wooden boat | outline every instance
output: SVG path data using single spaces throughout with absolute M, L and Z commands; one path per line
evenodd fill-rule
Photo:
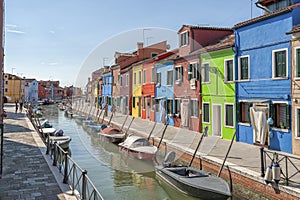
M 106 141 L 117 144 L 119 144 L 119 143 L 124 141 L 125 137 L 125 133 L 120 130 L 115 128 L 108 127 L 103 129 L 98 133 L 98 134 L 101 140 Z
M 157 147 L 156 147 L 149 143 L 150 142 L 146 139 L 138 136 L 131 135 L 127 137 L 125 141 L 119 144 L 119 148 L 122 152 L 126 152 L 127 153 L 131 156 L 141 160 L 149 160 L 155 157 L 155 155 L 157 151 Z
M 98 133 L 102 130 L 109 127 L 109 125 L 105 124 L 100 124 L 96 122 L 92 122 L 94 123 L 91 123 L 87 125 L 85 125 L 87 130 L 89 131 Z
M 232 196 L 230 188 L 227 182 L 219 176 L 223 168 L 223 164 L 217 176 L 207 172 L 190 167 L 202 140 L 205 134 L 202 134 L 202 136 L 195 151 L 189 166 L 177 166 L 172 164 L 175 159 L 175 152 L 168 153 L 163 162 L 162 165 L 155 166 L 156 176 L 161 179 L 183 193 L 202 199 L 216 199 L 218 200 L 227 199 Z M 231 147 L 231 144 L 227 154 L 228 154 Z M 224 164 L 227 157 L 224 158 Z
M 69 136 L 49 136 L 49 139 L 48 137 L 50 145 L 53 146 L 55 142 L 62 148 L 64 149 L 68 149 L 69 148 L 69 144 L 71 141 L 71 137 Z

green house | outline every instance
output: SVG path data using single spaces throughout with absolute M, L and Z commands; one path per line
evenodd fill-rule
M 235 131 L 235 86 L 234 79 L 235 81 L 234 58 L 234 36 L 233 34 L 226 37 L 214 44 L 206 47 L 201 50 L 200 58 L 201 60 L 201 84 L 202 86 L 200 94 L 202 98 L 202 118 L 203 132 L 207 126 L 208 128 L 208 135 L 217 136 L 227 139 L 231 139 Z

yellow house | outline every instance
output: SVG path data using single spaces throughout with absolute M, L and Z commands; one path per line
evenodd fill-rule
M 23 92 L 21 91 L 22 89 L 21 85 L 22 81 L 22 78 L 18 77 L 18 76 L 7 73 L 4 73 L 4 96 L 7 97 L 7 101 L 8 103 L 12 103 L 16 101 L 17 99 L 18 101 L 21 99 Z
M 142 76 L 142 66 L 141 62 L 132 66 L 133 79 L 132 84 L 132 116 L 137 117 L 141 117 L 142 115 Z

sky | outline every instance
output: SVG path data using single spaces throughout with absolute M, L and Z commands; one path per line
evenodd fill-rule
M 137 42 L 144 42 L 144 47 L 161 41 L 166 40 L 173 50 L 178 47 L 177 32 L 183 24 L 192 25 L 222 27 L 232 27 L 238 23 L 260 15 L 262 11 L 255 6 L 256 0 L 219 0 L 215 1 L 199 0 L 154 0 L 150 1 L 142 0 L 113 0 L 109 1 L 97 0 L 5 0 L 5 45 L 4 72 L 28 78 L 35 78 L 39 80 L 59 80 L 61 86 L 68 86 L 72 85 L 83 87 L 91 73 L 105 65 L 114 65 L 114 52 L 131 52 L 136 50 Z

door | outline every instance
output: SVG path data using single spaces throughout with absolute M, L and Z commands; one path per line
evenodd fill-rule
M 142 102 L 142 98 L 140 97 L 138 97 L 138 104 L 137 102 L 138 110 L 138 117 L 141 117 L 141 112 L 142 104 L 141 106 Z
M 222 122 L 221 105 L 219 105 L 213 104 L 213 111 L 212 115 L 213 113 L 212 120 L 212 135 L 215 136 L 220 136 L 222 135 L 221 130 Z
M 145 100 L 146 108 L 146 119 L 149 119 L 150 117 L 150 98 L 148 97 L 147 96 Z

